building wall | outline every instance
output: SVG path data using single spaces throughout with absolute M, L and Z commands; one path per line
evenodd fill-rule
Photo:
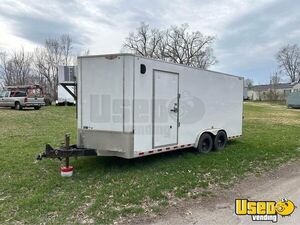
M 300 91 L 300 83 L 296 84 L 293 86 L 292 92 L 295 92 Z
M 272 100 L 270 96 L 271 90 L 269 89 L 265 90 L 248 90 L 248 96 L 250 100 L 255 100 L 253 101 L 261 100 L 263 101 L 268 100 Z M 277 100 L 285 100 L 289 94 L 290 93 L 292 92 L 292 88 L 288 88 L 284 89 L 276 89 L 276 96 L 278 96 Z M 300 90 L 300 84 L 299 86 L 299 92 Z

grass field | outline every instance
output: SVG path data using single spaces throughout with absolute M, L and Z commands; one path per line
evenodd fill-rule
M 195 154 L 190 150 L 180 151 L 131 160 L 106 157 L 92 157 L 72 159 L 71 163 L 75 168 L 75 175 L 71 178 L 61 178 L 59 171 L 60 162 L 52 160 L 35 161 L 35 155 L 44 149 L 44 144 L 48 142 L 52 145 L 57 146 L 63 142 L 64 133 L 70 132 L 74 143 L 76 138 L 75 107 L 44 107 L 40 111 L 28 110 L 18 111 L 7 109 L 0 109 L 0 224 L 35 224 L 44 223 L 48 224 L 95 223 L 110 223 L 119 217 L 151 212 L 155 213 L 169 204 L 169 200 L 175 197 L 182 198 L 193 198 L 208 195 L 211 187 L 218 186 L 226 188 L 249 172 L 260 173 L 283 163 L 292 158 L 300 158 L 300 110 L 287 109 L 283 106 L 260 103 L 244 103 L 244 119 L 243 138 L 230 143 L 224 151 L 211 153 L 206 155 Z

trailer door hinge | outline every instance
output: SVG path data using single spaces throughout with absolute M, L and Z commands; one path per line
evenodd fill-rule
M 178 98 L 182 97 L 181 96 L 180 92 L 179 94 L 178 92 Z

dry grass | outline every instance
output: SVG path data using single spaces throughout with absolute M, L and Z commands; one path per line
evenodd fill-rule
M 265 123 L 277 125 L 299 125 L 300 127 L 300 110 L 296 109 L 289 109 L 285 106 L 281 105 L 275 105 L 277 104 L 272 105 L 265 103 L 247 102 L 246 105 L 250 107 L 256 107 L 258 111 L 260 111 L 263 113 L 259 114 L 250 114 L 247 118 L 248 121 L 251 121 L 261 123 Z

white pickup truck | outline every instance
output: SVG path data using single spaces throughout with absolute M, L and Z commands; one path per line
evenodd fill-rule
M 0 92 L 0 107 L 10 107 L 13 109 L 21 110 L 23 108 L 32 107 L 36 110 L 38 110 L 43 106 L 45 105 L 44 98 L 40 96 L 36 95 L 29 95 L 24 91 L 20 91 L 14 90 L 16 91 L 4 91 Z

